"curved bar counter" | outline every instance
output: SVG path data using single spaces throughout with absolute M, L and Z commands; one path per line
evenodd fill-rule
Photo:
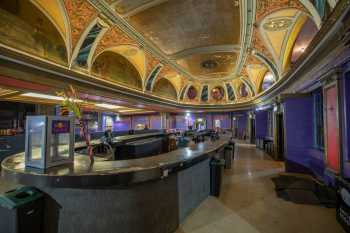
M 208 141 L 170 152 L 146 158 L 116 161 L 106 161 L 98 158 L 92 165 L 87 156 L 76 154 L 74 164 L 55 167 L 43 171 L 24 167 L 24 153 L 17 154 L 9 157 L 2 162 L 2 177 L 7 180 L 21 184 L 35 186 L 47 194 L 45 221 L 45 228 L 44 232 L 49 233 L 103 232 L 142 233 L 171 233 L 176 230 L 180 222 L 210 194 L 210 158 L 217 156 L 221 156 L 230 138 L 223 136 L 217 141 Z

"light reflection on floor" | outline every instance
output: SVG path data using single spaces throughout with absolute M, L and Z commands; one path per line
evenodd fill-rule
M 224 185 L 220 198 L 210 197 L 189 216 L 181 226 L 176 233 L 345 233 L 337 222 L 335 216 L 335 209 L 328 209 L 323 207 L 306 205 L 300 205 L 284 201 L 276 197 L 273 184 L 270 178 L 284 170 L 283 163 L 271 160 L 266 154 L 251 145 L 240 143 L 236 148 L 235 162 L 231 171 L 225 171 Z

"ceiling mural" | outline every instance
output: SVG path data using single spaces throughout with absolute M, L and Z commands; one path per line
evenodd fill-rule
M 106 51 L 99 55 L 96 59 L 92 67 L 92 73 L 96 74 L 99 78 L 104 78 L 109 81 L 116 82 L 116 83 L 124 85 L 128 87 L 135 88 L 142 90 L 142 80 L 139 73 L 135 67 L 128 59 L 121 55 L 110 51 Z
M 177 63 L 187 70 L 193 75 L 199 77 L 203 79 L 213 79 L 217 78 L 224 77 L 233 73 L 236 63 L 237 57 L 237 53 L 214 53 L 212 54 L 196 54 L 177 60 Z
M 123 56 L 125 58 L 138 70 L 140 77 L 141 75 L 142 80 L 144 80 L 146 76 L 146 57 L 144 51 L 138 47 L 134 45 L 116 45 L 118 46 L 110 47 L 108 48 L 101 52 L 103 52 L 110 51 Z M 93 63 L 94 59 L 92 62 Z
M 95 0 L 52 0 L 52 4 L 48 4 L 43 0 L 21 0 L 17 1 L 3 0 L 0 5 L 0 44 L 16 48 L 33 56 L 43 58 L 97 78 L 134 88 L 148 95 L 155 95 L 184 103 L 188 102 L 205 105 L 214 103 L 225 104 L 239 103 L 253 99 L 262 92 L 268 92 L 269 88 L 280 81 L 299 59 L 318 32 L 336 5 L 337 0 L 254 0 L 250 1 L 238 0 Z M 30 17 L 27 12 L 36 12 L 34 17 Z M 18 9 L 31 9 L 26 11 Z
M 173 85 L 169 80 L 165 78 L 160 78 L 155 84 L 153 90 L 155 92 L 160 96 L 174 100 L 177 100 L 178 97 L 176 88 Z
M 240 97 L 246 98 L 246 96 L 247 98 L 249 94 L 248 91 L 247 86 L 243 83 L 242 82 L 239 86 L 239 93 Z
M 208 94 L 209 86 L 206 84 L 202 86 L 201 97 L 201 101 L 203 102 L 207 102 L 209 99 L 209 92 Z
M 218 86 L 214 87 L 211 91 L 211 96 L 214 101 L 222 101 L 224 99 L 225 95 L 225 91 L 223 87 L 221 86 Z
M 188 90 L 187 91 L 187 98 L 190 100 L 195 100 L 197 96 L 198 92 L 197 94 L 197 90 L 194 86 L 190 86 Z
M 37 6 L 26 0 L 21 0 L 17 1 L 0 1 L 0 41 L 5 45 L 19 49 L 39 57 L 62 64 L 67 62 L 67 57 L 68 53 L 63 32 L 62 32 L 60 27 L 56 27 L 55 22 L 46 17 L 45 13 L 40 10 Z

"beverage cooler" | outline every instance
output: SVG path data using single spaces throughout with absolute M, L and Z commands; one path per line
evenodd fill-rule
M 28 116 L 26 124 L 25 147 L 25 163 L 27 167 L 32 167 L 42 169 L 73 162 L 74 156 L 74 117 L 48 116 Z

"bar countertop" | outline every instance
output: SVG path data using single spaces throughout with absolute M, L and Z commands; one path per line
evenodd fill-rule
M 170 174 L 179 170 L 185 169 L 203 160 L 216 155 L 218 151 L 222 150 L 229 140 L 228 136 L 222 135 L 219 140 L 213 141 L 207 141 L 159 155 L 145 158 L 114 161 L 107 161 L 103 159 L 96 158 L 94 163 L 91 164 L 88 156 L 75 153 L 74 164 L 68 164 L 55 167 L 45 170 L 41 170 L 25 167 L 24 160 L 24 153 L 13 155 L 5 159 L 2 163 L 2 175 L 5 179 L 22 184 L 29 185 L 51 187 L 74 188 L 101 188 L 113 186 L 124 186 L 164 178 Z
M 131 140 L 134 140 L 142 138 L 147 138 L 165 135 L 168 133 L 162 132 L 154 132 L 152 133 L 136 134 L 117 136 L 112 138 L 112 143 L 115 144 L 125 143 Z M 75 142 L 75 149 L 86 147 L 86 143 L 85 141 L 81 141 L 79 142 Z M 90 144 L 92 145 L 96 145 L 101 143 L 101 140 L 99 139 L 93 139 L 95 140 L 91 140 Z

